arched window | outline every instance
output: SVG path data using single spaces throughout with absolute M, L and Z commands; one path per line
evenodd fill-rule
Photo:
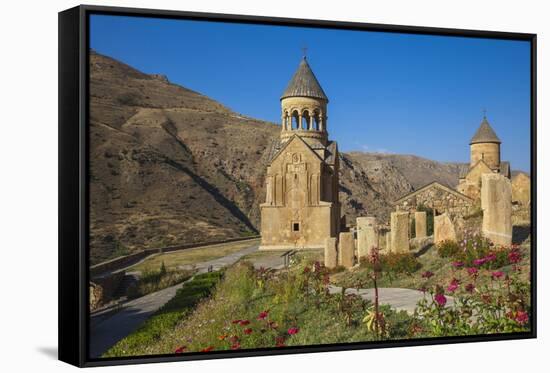
M 299 116 L 297 111 L 293 111 L 292 114 L 291 121 L 292 121 L 291 125 L 291 129 L 298 129 L 299 126 L 298 125 Z
M 306 110 L 305 110 L 302 115 L 302 123 L 301 128 L 304 130 L 308 130 L 310 126 L 309 124 L 310 120 L 310 116 L 308 111 Z

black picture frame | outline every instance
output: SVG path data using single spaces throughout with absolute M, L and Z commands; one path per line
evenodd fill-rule
M 59 360 L 82 367 L 240 357 L 380 348 L 536 338 L 537 324 L 536 272 L 537 268 L 536 252 L 537 242 L 536 227 L 537 205 L 536 143 L 536 101 L 537 83 L 536 76 L 537 38 L 536 34 L 393 25 L 332 21 L 223 14 L 83 5 L 59 12 L 59 68 L 58 72 L 59 90 L 59 256 Z M 88 214 L 89 192 L 88 126 L 89 100 L 88 64 L 89 60 L 89 17 L 93 14 L 100 14 L 208 21 L 217 21 L 337 29 L 375 31 L 432 35 L 529 41 L 531 46 L 531 202 L 531 256 L 532 328 L 530 332 L 520 333 L 389 341 L 294 347 L 279 349 L 262 349 L 225 352 L 196 353 L 138 357 L 90 359 L 88 355 L 88 297 L 88 255 L 89 219 Z

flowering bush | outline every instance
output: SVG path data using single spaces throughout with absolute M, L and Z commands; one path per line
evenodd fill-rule
M 453 279 L 446 286 L 436 285 L 426 290 L 424 299 L 419 302 L 415 312 L 415 322 L 411 332 L 416 336 L 446 336 L 517 332 L 530 330 L 530 282 L 521 279 L 520 275 L 522 268 L 516 264 L 521 260 L 521 252 L 515 247 L 507 257 L 507 264 L 513 266 L 507 275 L 503 270 L 495 271 L 479 268 L 494 258 L 484 261 L 472 260 L 474 266 L 470 267 L 456 265 Z M 452 302 L 448 297 L 452 295 Z
M 437 245 L 437 250 L 439 255 L 444 258 L 453 258 L 453 266 L 480 267 L 490 269 L 497 269 L 507 264 L 509 260 L 509 254 L 514 253 L 514 248 L 498 247 L 494 246 L 491 242 L 480 235 L 476 233 L 472 233 L 467 231 L 462 240 L 457 243 L 453 241 L 443 241 Z

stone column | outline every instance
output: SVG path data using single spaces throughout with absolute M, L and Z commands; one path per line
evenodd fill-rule
M 415 212 L 415 234 L 416 238 L 423 238 L 427 236 L 427 215 L 425 211 L 419 211 Z
M 353 267 L 354 263 L 354 243 L 353 234 L 350 232 L 340 232 L 339 237 L 339 247 L 338 252 L 339 260 L 339 264 L 347 268 Z
M 329 237 L 325 239 L 324 260 L 325 267 L 330 268 L 335 268 L 338 263 L 337 237 Z
M 482 174 L 481 197 L 481 207 L 483 211 L 482 233 L 484 237 L 492 241 L 495 245 L 510 246 L 512 242 L 512 222 L 511 218 L 512 206 L 512 193 L 510 180 L 505 176 L 498 174 Z
M 409 213 L 407 212 L 397 211 L 399 212 L 392 212 L 391 215 L 390 227 L 391 231 L 391 248 L 392 252 L 403 253 L 408 253 L 410 249 L 409 246 Z
M 367 256 L 370 252 L 373 247 L 378 247 L 378 233 L 376 225 L 376 217 L 359 217 L 356 219 L 357 227 L 357 248 L 359 261 L 363 257 Z
M 456 237 L 456 233 L 455 228 L 452 222 L 447 213 L 445 213 L 434 217 L 434 244 L 438 245 L 437 244 L 444 241 L 452 241 L 456 242 L 457 238 Z

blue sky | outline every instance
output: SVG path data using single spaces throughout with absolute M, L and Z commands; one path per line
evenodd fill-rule
M 191 21 L 115 16 L 93 15 L 91 19 L 91 47 L 98 52 L 115 58 L 144 72 L 166 74 L 171 81 L 211 97 L 242 114 L 278 123 L 280 119 L 280 97 L 301 59 L 303 45 L 307 46 L 308 61 L 329 98 L 328 127 L 330 138 L 338 141 L 341 151 L 361 151 L 412 154 L 440 161 L 469 161 L 468 142 L 481 122 L 484 108 L 489 121 L 502 141 L 502 159 L 511 161 L 513 169 L 530 170 L 530 47 L 529 42 L 373 32 Z

